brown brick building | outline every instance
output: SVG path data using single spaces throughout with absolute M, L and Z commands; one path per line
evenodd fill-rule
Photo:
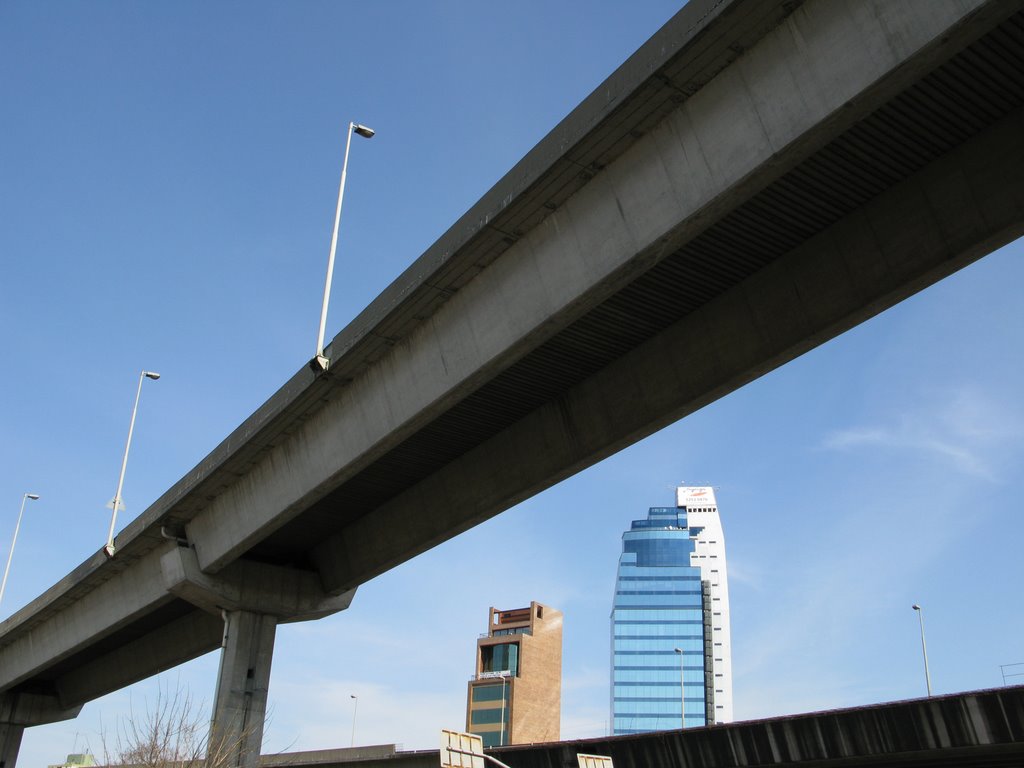
M 488 632 L 477 641 L 475 675 L 468 685 L 466 731 L 482 736 L 484 746 L 556 741 L 560 738 L 562 612 L 532 601 L 528 608 L 501 611 L 490 607 Z

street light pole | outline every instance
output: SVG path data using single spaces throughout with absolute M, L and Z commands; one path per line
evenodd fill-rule
M 11 565 L 15 546 L 26 502 L 28 499 L 37 500 L 41 497 L 37 494 L 31 493 L 25 493 L 22 500 L 9 554 L 6 565 L 2 581 L 0 584 L 0 604 L 2 602 Z
M 508 675 L 502 675 L 502 700 L 500 716 L 500 725 L 499 746 L 504 746 L 506 743 L 505 733 L 506 713 L 507 691 Z
M 121 495 L 125 476 L 127 463 L 141 392 L 143 381 L 147 379 L 158 380 L 161 374 L 143 370 L 140 374 L 136 397 L 134 402 L 124 454 L 115 495 L 111 503 L 112 513 L 106 544 L 104 550 L 107 556 L 113 558 L 115 551 L 113 539 L 118 509 L 123 506 Z
M 351 742 L 350 746 L 354 747 L 355 736 L 356 728 L 356 717 L 358 705 L 358 696 L 354 695 L 350 695 L 350 698 L 354 700 L 354 706 L 352 720 L 352 727 Z
M 339 227 L 347 173 L 347 166 L 352 136 L 353 132 L 367 139 L 374 137 L 375 131 L 367 126 L 350 122 L 348 130 L 334 223 L 325 283 L 324 293 L 318 333 L 316 352 L 314 362 L 320 370 L 326 370 L 330 362 L 324 355 L 324 339 L 330 294 L 332 283 Z
M 932 690 L 925 637 L 925 633 L 922 607 L 915 603 L 911 608 L 918 613 L 920 625 L 921 639 L 925 673 L 926 677 L 927 694 L 930 698 L 932 695 Z
M 680 696 L 681 710 L 681 728 L 685 728 L 685 694 L 684 671 L 684 653 L 683 649 L 677 647 L 673 649 L 679 655 L 680 663 L 680 680 L 681 692 Z

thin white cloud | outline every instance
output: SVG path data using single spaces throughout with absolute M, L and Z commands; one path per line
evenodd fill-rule
M 823 441 L 823 447 L 835 450 L 847 450 L 876 447 L 896 451 L 916 451 L 945 458 L 954 469 L 971 476 L 991 480 L 996 479 L 993 469 L 978 452 L 935 435 L 930 435 L 918 429 L 919 425 L 903 423 L 893 427 L 862 427 L 834 432 Z
M 563 670 L 562 689 L 562 703 L 561 736 L 562 740 L 588 738 L 607 734 L 609 726 L 609 708 L 608 704 L 609 690 L 609 667 L 582 666 L 576 669 Z
M 728 577 L 730 585 L 742 584 L 755 590 L 760 591 L 764 588 L 765 580 L 763 575 L 756 565 L 747 563 L 736 557 L 730 557 L 728 561 Z
M 892 435 L 881 428 L 871 428 L 861 427 L 837 431 L 827 436 L 823 442 L 824 447 L 834 449 L 843 449 L 869 445 L 887 444 L 893 442 Z
M 607 695 L 608 677 L 608 669 L 604 667 L 600 668 L 587 667 L 570 672 L 563 670 L 562 688 L 564 692 L 587 692 L 600 691 L 603 695 Z
M 935 398 L 924 397 L 883 424 L 859 425 L 835 431 L 827 435 L 822 442 L 822 447 L 829 450 L 852 451 L 865 448 L 904 453 L 912 452 L 941 461 L 946 468 L 971 477 L 993 481 L 999 481 L 999 447 L 1008 440 L 1018 437 L 1021 432 L 1019 416 L 1014 408 L 1002 406 L 975 389 L 961 388 L 940 393 Z

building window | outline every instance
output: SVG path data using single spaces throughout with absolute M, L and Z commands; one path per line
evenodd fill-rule
M 471 711 L 471 725 L 482 725 L 497 724 L 502 722 L 502 716 L 504 716 L 504 720 L 507 725 L 508 720 L 509 708 L 491 708 L 489 709 L 479 709 Z
M 518 665 L 519 643 L 508 643 L 506 644 L 481 646 L 481 673 L 490 673 L 507 672 L 513 676 L 518 676 Z
M 479 734 L 482 739 L 482 745 L 487 748 L 499 746 L 504 746 L 502 739 L 502 732 L 500 731 L 484 732 Z
M 482 702 L 500 701 L 505 697 L 504 695 L 508 688 L 508 686 L 505 682 L 500 684 L 478 685 L 473 686 L 472 691 L 472 699 L 473 703 Z

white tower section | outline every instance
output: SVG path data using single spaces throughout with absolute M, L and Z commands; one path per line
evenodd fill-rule
M 712 614 L 712 644 L 715 723 L 733 722 L 731 638 L 728 585 L 725 541 L 713 487 L 678 487 L 677 492 L 677 506 L 686 508 L 687 527 L 700 530 L 695 537 L 695 551 L 691 555 L 691 565 L 700 567 L 702 580 L 709 582 Z

